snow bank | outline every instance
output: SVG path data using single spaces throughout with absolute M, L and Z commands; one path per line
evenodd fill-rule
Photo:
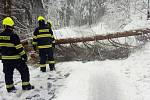
M 150 20 L 145 20 L 147 19 L 143 20 L 134 20 L 130 23 L 124 27 L 124 30 L 128 31 L 129 30 L 139 29 L 146 28 L 150 28 Z

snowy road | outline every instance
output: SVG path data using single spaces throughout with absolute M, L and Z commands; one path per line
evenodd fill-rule
M 149 97 L 150 89 L 150 46 L 149 42 L 144 48 L 131 55 L 128 59 L 122 60 L 115 60 L 97 61 L 87 62 L 85 63 L 76 61 L 72 62 L 65 62 L 56 64 L 56 68 L 57 70 L 56 72 L 52 72 L 48 71 L 47 73 L 42 73 L 37 69 L 30 67 L 31 79 L 31 83 L 35 85 L 36 89 L 28 92 L 22 93 L 18 93 L 13 95 L 6 92 L 4 82 L 4 75 L 2 72 L 2 65 L 1 63 L 0 70 L 0 100 L 15 100 L 23 100 L 27 99 L 34 100 L 149 100 L 150 96 Z M 15 73 L 14 78 L 15 82 L 20 81 L 20 77 L 19 73 Z M 21 84 L 19 83 L 15 86 L 21 91 Z
M 95 73 L 96 74 L 93 74 L 90 78 L 90 82 L 89 95 L 88 100 L 124 100 L 120 97 L 124 97 L 120 95 L 122 95 L 122 91 L 120 89 L 119 83 L 117 83 L 118 79 L 117 80 L 117 76 L 116 76 L 112 73 L 107 73 L 99 75 Z
M 71 68 L 73 70 L 70 76 L 67 80 L 68 81 L 66 85 L 67 87 L 60 94 L 56 100 L 136 100 L 138 99 L 133 99 L 135 95 L 135 89 L 132 85 L 132 83 L 128 81 L 124 73 L 121 72 L 122 68 L 118 65 L 117 67 L 117 64 L 120 64 L 121 61 L 108 61 L 100 62 L 97 61 L 93 62 L 84 63 L 80 62 L 70 62 L 70 65 L 68 62 L 68 66 L 71 65 L 75 67 Z M 75 63 L 76 65 L 73 64 Z

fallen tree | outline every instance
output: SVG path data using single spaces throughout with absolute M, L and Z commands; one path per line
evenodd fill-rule
M 150 33 L 150 29 L 146 28 L 148 29 L 143 29 L 133 30 L 121 32 L 112 33 L 105 35 L 99 35 L 88 37 L 73 38 L 69 38 L 61 39 L 56 40 L 56 44 L 66 44 L 75 43 L 82 42 L 95 41 L 109 39 L 117 38 L 124 37 L 133 36 L 142 35 Z
M 89 37 L 85 37 L 71 38 L 60 39 L 56 40 L 55 57 L 57 61 L 63 61 L 78 60 L 82 61 L 91 60 L 96 60 L 115 59 L 122 59 L 127 58 L 130 54 L 132 49 L 139 47 L 144 44 L 145 44 L 146 40 L 147 42 L 150 38 L 149 33 L 150 33 L 150 29 L 140 29 L 136 30 L 133 30 L 121 32 L 112 33 L 104 35 L 97 35 Z M 31 59 L 30 61 L 34 60 L 33 61 L 34 63 L 38 61 L 38 55 L 34 56 L 34 53 L 32 53 L 32 47 L 31 43 L 32 39 L 24 39 L 22 42 L 25 47 L 26 51 L 28 52 Z M 134 45 L 134 46 L 127 42 L 123 43 L 120 43 L 120 42 L 116 40 L 122 37 L 123 37 L 127 38 L 130 37 L 135 38 L 138 44 Z

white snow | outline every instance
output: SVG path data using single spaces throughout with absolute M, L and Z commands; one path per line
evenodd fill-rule
M 129 58 L 122 60 L 112 60 L 98 61 L 84 62 L 78 61 L 58 63 L 56 65 L 56 71 L 50 72 L 48 68 L 46 73 L 41 73 L 38 68 L 32 67 L 34 66 L 29 66 L 30 70 L 31 84 L 35 85 L 35 89 L 30 91 L 22 92 L 21 89 L 20 75 L 15 69 L 14 78 L 14 83 L 19 82 L 15 85 L 18 90 L 16 94 L 8 93 L 6 92 L 5 88 L 4 75 L 2 71 L 3 69 L 2 63 L 0 63 L 0 100 L 23 100 L 27 99 L 38 100 L 149 100 L 150 96 L 149 94 L 150 92 L 150 43 L 147 43 L 142 49 L 137 51 L 129 56 Z M 89 36 L 97 34 L 106 34 L 115 30 L 109 30 L 108 26 L 104 23 L 101 23 L 91 28 L 85 26 L 83 27 L 68 28 L 64 28 L 60 30 L 55 30 L 54 33 L 57 38 L 61 38 L 80 37 Z M 128 30 L 135 29 L 146 28 L 150 27 L 150 21 L 145 20 L 141 19 L 137 19 L 132 21 L 122 30 Z
M 35 85 L 36 89 L 38 89 L 41 91 L 35 93 L 32 91 L 26 92 L 19 97 L 19 93 L 16 95 L 8 94 L 5 89 L 5 87 L 0 88 L 0 100 L 4 99 L 5 97 L 5 100 L 18 100 L 23 100 L 27 97 L 34 95 L 32 94 L 40 95 L 36 97 L 35 96 L 35 100 L 39 98 L 43 98 L 47 100 L 54 94 L 46 94 L 55 88 L 56 89 L 55 94 L 56 97 L 52 100 L 149 100 L 150 96 L 149 97 L 150 89 L 150 43 L 147 43 L 143 49 L 138 51 L 130 56 L 128 59 L 124 60 L 110 60 L 102 61 L 80 62 L 75 61 L 73 62 L 68 62 L 60 63 L 56 64 L 56 67 L 57 71 L 55 72 L 50 72 L 44 73 L 44 74 L 39 71 L 39 69 L 30 67 L 31 79 L 31 83 Z M 0 71 L 0 75 L 1 77 L 0 82 L 1 82 L 0 86 L 5 84 L 4 83 L 4 76 L 2 72 L 2 66 L 1 64 Z M 14 77 L 16 77 L 18 82 L 20 79 L 18 78 L 19 74 L 15 73 Z M 17 84 L 16 87 L 21 90 L 21 84 Z M 70 75 L 66 78 L 62 78 L 67 74 Z M 51 88 L 48 88 L 48 83 L 52 85 Z M 51 78 L 50 81 L 46 79 Z M 55 79 L 59 79 L 55 81 L 54 82 Z M 60 74 L 57 73 L 60 72 Z
M 145 29 L 150 27 L 150 20 L 144 19 L 139 19 L 137 20 L 133 20 L 129 23 L 122 29 L 116 30 L 109 29 L 108 25 L 102 22 L 96 25 L 94 25 L 91 27 L 87 26 L 77 27 L 66 27 L 58 30 L 54 30 L 54 34 L 57 40 L 58 39 L 71 38 L 84 37 L 88 37 L 98 35 L 102 35 L 111 34 L 117 32 L 125 31 L 134 30 L 141 29 Z
M 150 91 L 150 62 L 150 47 L 150 43 L 148 43 L 143 50 L 138 51 L 130 56 L 128 59 L 124 60 L 118 60 L 110 61 L 112 60 L 102 61 L 97 61 L 84 63 L 80 62 L 68 62 L 63 64 L 66 66 L 70 66 L 69 68 L 73 70 L 70 76 L 67 80 L 65 89 L 59 93 L 58 98 L 54 99 L 55 100 L 106 100 L 149 100 L 150 96 L 148 95 Z
M 129 30 L 140 29 L 149 28 L 150 26 L 150 20 L 145 20 L 147 19 L 143 20 L 134 20 L 130 23 L 124 27 L 124 30 Z
M 100 34 L 102 35 L 109 34 L 115 31 L 113 30 L 109 30 L 108 26 L 104 23 L 100 23 L 96 25 L 94 25 L 91 27 L 87 26 L 77 27 L 66 27 L 58 30 L 54 30 L 54 34 L 56 38 L 56 39 L 69 38 L 85 37 L 95 36 L 96 35 L 100 35 Z

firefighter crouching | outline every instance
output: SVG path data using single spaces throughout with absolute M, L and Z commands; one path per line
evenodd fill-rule
M 53 52 L 52 43 L 54 39 L 52 30 L 50 29 L 52 28 L 47 27 L 47 25 L 45 23 L 45 18 L 41 16 L 39 16 L 38 19 L 39 27 L 36 28 L 33 34 L 34 35 L 33 38 L 33 44 L 32 42 L 34 50 L 38 49 L 39 50 L 40 64 L 40 71 L 45 72 L 46 72 L 46 64 L 47 60 L 48 60 L 50 71 L 56 70 L 55 69 L 55 65 L 54 67 L 55 62 L 53 56 Z
M 14 21 L 9 17 L 5 17 L 2 23 L 4 27 L 4 31 L 1 33 L 0 34 L 0 45 L 1 51 L 0 49 L 1 54 L 1 58 L 3 65 L 3 71 L 5 75 L 5 78 L 6 88 L 8 92 L 12 92 L 16 89 L 13 83 L 13 73 L 14 69 L 17 69 L 21 75 L 22 85 L 22 89 L 25 90 L 29 90 L 34 89 L 34 86 L 31 85 L 29 81 L 30 81 L 29 69 L 28 68 L 25 62 L 27 61 L 27 56 L 25 52 L 18 36 L 18 35 L 13 32 Z

